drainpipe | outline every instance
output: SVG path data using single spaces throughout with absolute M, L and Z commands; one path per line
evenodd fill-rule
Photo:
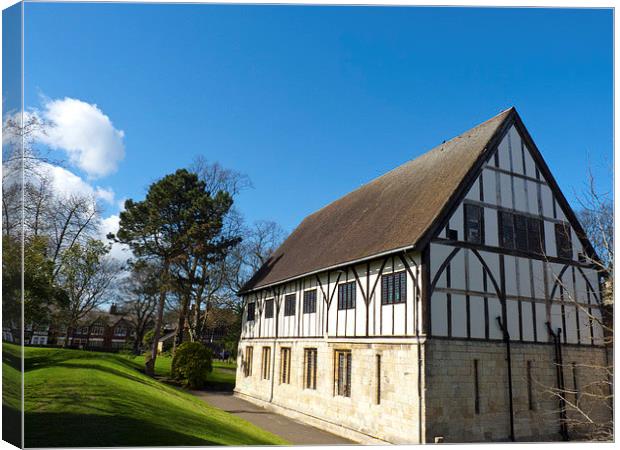
M 515 441 L 514 424 L 514 409 L 513 402 L 512 379 L 511 349 L 510 344 L 510 335 L 508 331 L 507 327 L 504 327 L 500 316 L 498 316 L 497 319 L 499 326 L 503 333 L 504 341 L 506 345 L 506 356 L 507 362 L 508 382 L 509 403 L 510 423 L 510 440 L 514 442 Z
M 563 369 L 563 363 L 561 341 L 561 328 L 557 328 L 557 333 L 553 332 L 550 322 L 546 322 L 547 328 L 549 333 L 552 337 L 554 342 L 556 373 L 556 383 L 560 392 L 559 399 L 560 427 L 560 433 L 564 441 L 568 441 L 569 439 L 566 420 L 566 408 L 564 396 L 565 392 Z

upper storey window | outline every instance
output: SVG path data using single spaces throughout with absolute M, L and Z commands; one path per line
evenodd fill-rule
M 290 294 L 285 296 L 284 315 L 285 316 L 291 316 L 295 315 L 296 298 L 296 294 Z
M 406 273 L 402 271 L 400 272 L 394 273 L 382 276 L 381 283 L 382 304 L 388 304 L 401 303 L 406 301 Z
M 558 257 L 572 259 L 572 244 L 571 239 L 570 226 L 566 223 L 556 223 L 555 226 L 555 235 L 557 254 Z
M 265 318 L 273 318 L 274 316 L 274 299 L 269 299 L 265 301 Z
M 254 321 L 255 319 L 255 303 L 253 302 L 247 304 L 247 321 Z
M 304 314 L 309 313 L 316 313 L 316 289 L 308 291 L 304 291 L 303 304 L 303 310 Z
M 484 232 L 483 208 L 477 205 L 469 204 L 465 204 L 464 207 L 465 231 L 465 241 L 477 244 L 483 244 L 484 240 L 483 236 Z
M 355 308 L 356 288 L 355 282 L 350 282 L 338 285 L 338 310 L 351 309 Z
M 535 218 L 503 211 L 498 211 L 499 237 L 500 246 L 506 249 L 510 249 L 539 254 L 543 254 L 545 250 L 544 245 L 543 228 L 543 224 L 542 220 Z

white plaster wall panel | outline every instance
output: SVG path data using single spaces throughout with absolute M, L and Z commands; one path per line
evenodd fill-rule
M 553 200 L 550 188 L 546 185 L 541 185 L 540 187 L 541 193 L 542 209 L 544 217 L 553 218 Z
M 555 231 L 554 222 L 544 221 L 544 225 L 545 251 L 547 256 L 557 257 L 556 245 L 555 238 Z
M 499 270 L 499 257 L 497 254 L 488 252 L 480 251 L 482 252 L 478 252 L 485 262 L 499 286 L 500 281 Z M 487 291 L 495 293 L 495 289 L 491 280 L 487 275 Z
M 488 169 L 484 169 L 482 173 L 483 179 L 483 186 L 484 202 L 489 204 L 496 205 L 496 175 L 495 171 Z
M 500 168 L 509 171 L 511 165 L 509 148 L 508 137 L 508 133 L 501 142 L 498 147 L 499 155 L 499 162 Z
M 457 231 L 459 240 L 464 240 L 463 214 L 463 207 L 461 203 L 457 208 L 453 214 L 449 221 L 449 227 L 452 229 Z
M 488 298 L 489 336 L 490 339 L 501 339 L 503 336 L 502 332 L 497 321 L 497 317 L 502 317 L 502 308 L 499 299 L 493 298 Z
M 557 333 L 558 328 L 563 328 L 561 305 L 557 303 L 553 303 L 551 306 L 550 319 L 552 329 L 554 333 Z
M 393 334 L 393 309 L 391 305 L 382 305 L 380 314 L 381 328 L 381 335 L 389 335 Z
M 546 324 L 548 320 L 546 306 L 544 303 L 539 303 L 535 303 L 536 325 L 537 341 L 542 342 L 548 342 L 548 332 Z
M 431 327 L 432 335 L 437 336 L 448 336 L 447 317 L 447 298 L 445 293 L 436 292 L 432 294 L 431 305 Z
M 451 329 L 453 337 L 467 337 L 467 319 L 466 298 L 462 295 L 453 294 L 451 298 L 452 313 L 451 316 Z
M 431 282 L 435 277 L 435 275 L 440 267 L 444 261 L 446 259 L 453 249 L 453 247 L 443 245 L 431 244 L 430 254 L 431 268 L 430 274 Z M 445 270 L 441 275 L 435 287 L 446 287 L 446 275 Z
M 450 263 L 450 287 L 455 289 L 459 289 L 466 290 L 465 277 L 465 250 L 460 250 L 453 258 Z
M 566 330 L 566 342 L 568 343 L 575 344 L 579 342 L 577 331 L 577 315 L 575 306 L 567 304 L 565 304 L 564 307 Z
M 567 220 L 565 215 L 557 200 L 553 200 L 556 202 L 556 211 L 557 219 L 560 220 L 565 221 Z
M 507 327 L 510 335 L 511 340 L 520 340 L 519 323 L 519 302 L 512 300 L 506 300 Z
M 511 176 L 501 172 L 499 177 L 500 181 L 501 198 L 502 206 L 512 209 L 514 207 L 512 197 Z
M 555 290 L 555 292 L 553 292 L 554 286 L 556 282 L 560 282 L 559 276 L 561 271 L 562 271 L 563 265 L 555 263 L 547 263 L 548 274 L 547 278 L 548 286 L 548 292 L 550 297 L 553 294 L 552 299 L 556 300 L 560 300 L 560 292 L 559 285 Z
M 603 344 L 604 340 L 604 335 L 602 325 L 601 327 L 602 321 L 601 311 L 597 308 L 591 308 L 591 315 L 593 316 L 592 325 L 594 341 L 594 345 L 599 345 Z
M 532 303 L 528 302 L 521 302 L 522 328 L 522 339 L 525 341 L 534 341 L 534 319 L 533 314 Z
M 536 182 L 525 180 L 526 185 L 527 183 L 528 211 L 529 213 L 538 215 L 539 213 L 538 207 L 537 184 Z
M 517 130 L 512 126 L 509 132 L 510 143 L 511 147 L 512 161 L 513 172 L 520 174 L 523 174 L 523 164 L 521 142 L 521 138 Z
M 470 327 L 471 337 L 474 338 L 485 338 L 485 324 L 484 301 L 483 297 L 470 296 L 470 317 L 471 323 Z
M 485 208 L 484 211 L 485 244 L 489 246 L 498 246 L 498 231 L 497 214 L 496 210 L 489 208 Z
M 587 309 L 583 311 L 579 311 L 579 317 L 580 337 L 580 341 L 582 344 L 591 345 L 592 343 L 591 327 L 589 313 Z
M 346 331 L 345 329 L 346 336 L 354 336 L 356 333 L 356 323 L 355 318 L 356 320 L 357 309 L 362 309 L 363 300 L 361 299 L 361 295 L 358 294 L 358 297 L 356 301 L 356 308 L 347 310 L 345 315 L 346 319 Z
M 528 199 L 525 189 L 526 180 L 517 177 L 513 177 L 514 186 L 515 194 L 515 203 L 514 208 L 519 211 L 528 212 L 529 210 L 527 203 Z
M 468 276 L 469 290 L 473 291 L 484 292 L 483 279 L 483 266 L 473 252 L 468 251 Z
M 524 258 L 516 258 L 517 262 L 518 274 L 518 278 L 519 284 L 518 283 L 519 296 L 531 298 L 531 284 L 530 282 L 531 278 L 530 267 L 528 259 Z
M 465 198 L 470 200 L 479 201 L 480 197 L 479 180 L 479 176 L 473 183 L 466 195 Z
M 534 178 L 536 173 L 536 165 L 532 156 L 526 145 L 525 147 L 525 174 L 530 177 Z
M 596 295 L 597 298 L 600 298 L 599 291 L 598 274 L 596 270 L 590 269 L 583 269 L 584 274 L 589 282 L 591 287 Z M 595 304 L 599 302 L 591 293 L 591 303 Z
M 339 310 L 338 312 L 337 323 L 337 335 L 340 336 L 345 336 L 346 334 L 346 323 L 347 325 L 346 316 L 346 310 Z M 335 303 L 337 300 L 336 298 Z
M 516 264 L 516 257 L 506 255 L 504 258 L 505 280 L 506 286 L 506 291 L 507 295 L 518 295 L 517 287 Z
M 393 330 L 394 335 L 401 336 L 406 334 L 405 329 L 405 303 L 400 303 L 402 304 L 397 304 L 393 306 L 394 318 L 394 332 Z

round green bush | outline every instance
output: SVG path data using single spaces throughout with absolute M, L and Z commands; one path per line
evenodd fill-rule
M 206 384 L 208 373 L 212 372 L 212 355 L 211 350 L 201 343 L 197 342 L 186 342 L 177 347 L 172 363 L 171 374 L 176 379 L 182 381 L 185 386 L 194 389 L 200 389 Z

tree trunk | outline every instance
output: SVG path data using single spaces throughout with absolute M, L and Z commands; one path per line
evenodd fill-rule
M 179 317 L 176 333 L 174 341 L 174 345 L 173 354 L 176 350 L 176 347 L 180 345 L 183 342 L 186 317 L 188 313 L 189 301 L 189 294 L 185 294 L 183 300 Z
M 145 362 L 145 374 L 152 376 L 155 374 L 154 369 L 158 351 L 158 343 L 160 336 L 165 305 L 168 274 L 168 264 L 166 260 L 162 273 L 164 281 L 164 284 L 161 288 L 157 314 L 151 351 L 151 358 Z

